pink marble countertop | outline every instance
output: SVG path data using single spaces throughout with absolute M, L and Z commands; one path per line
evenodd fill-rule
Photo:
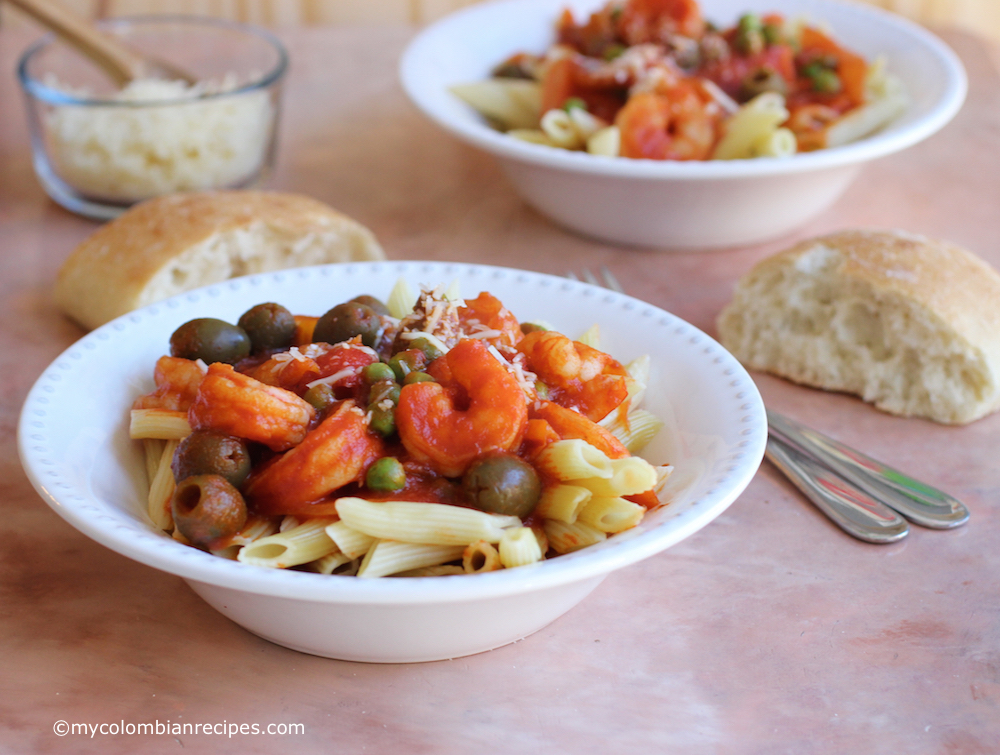
M 983 755 L 1000 750 L 1000 413 L 962 428 L 886 416 L 851 397 L 823 393 L 755 374 L 765 402 L 958 496 L 973 512 L 969 526 L 948 533 L 915 528 L 900 545 L 872 546 L 853 540 L 835 528 L 766 463 L 736 504 L 704 530 L 656 557 L 610 575 L 585 602 L 535 635 L 500 650 L 447 662 L 382 666 L 333 661 L 288 651 L 247 633 L 204 604 L 180 579 L 134 563 L 92 542 L 62 521 L 35 493 L 17 461 L 15 426 L 26 392 L 47 363 L 82 334 L 51 303 L 52 280 L 66 254 L 96 226 L 48 202 L 33 176 L 14 65 L 29 35 L 0 29 L 0 445 L 0 753 L 337 752 L 464 754 L 473 748 L 502 753 L 853 753 Z M 1000 79 L 988 44 L 966 34 L 945 34 L 969 68 L 970 99 L 954 122 L 920 146 L 868 166 L 848 194 L 818 219 L 778 243 L 705 255 L 629 251 L 573 236 L 523 205 L 493 162 L 438 131 L 408 104 L 395 78 L 396 57 L 414 31 L 396 26 L 282 31 L 293 53 L 278 168 L 270 186 L 314 195 L 371 226 L 392 258 L 488 262 L 555 273 L 607 264 L 632 294 L 677 314 L 709 333 L 737 278 L 757 260 L 796 239 L 844 227 L 890 226 L 954 240 L 1000 267 L 1000 152 Z M 91 724 L 190 723 L 302 726 L 296 733 L 282 735 L 55 735 L 57 721 Z

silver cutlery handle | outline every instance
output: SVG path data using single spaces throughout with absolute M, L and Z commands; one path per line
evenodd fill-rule
M 767 440 L 765 455 L 800 491 L 839 527 L 854 537 L 867 542 L 881 544 L 896 542 L 908 534 L 909 528 L 906 521 L 894 511 L 813 459 L 772 437 Z
M 946 529 L 963 525 L 969 518 L 969 511 L 961 502 L 946 493 L 912 478 L 862 453 L 782 415 L 768 410 L 769 432 L 787 445 L 813 457 L 874 497 L 882 501 L 916 524 L 934 529 Z

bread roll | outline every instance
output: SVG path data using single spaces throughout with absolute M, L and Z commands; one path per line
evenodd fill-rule
M 884 411 L 904 416 L 922 417 L 949 424 L 968 423 L 1000 408 L 1000 274 L 974 255 L 954 245 L 896 231 L 848 231 L 806 241 L 759 263 L 738 283 L 733 300 L 717 318 L 721 343 L 749 368 L 767 371 L 810 386 L 856 394 Z
M 362 225 L 322 203 L 302 195 L 252 191 L 219 191 L 168 195 L 137 204 L 115 220 L 101 227 L 73 251 L 60 270 L 55 288 L 55 301 L 66 313 L 86 327 L 94 328 L 132 310 L 200 286 L 247 274 L 322 263 L 385 259 L 373 234 Z

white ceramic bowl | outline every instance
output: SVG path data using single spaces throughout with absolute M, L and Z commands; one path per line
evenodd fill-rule
M 25 402 L 19 425 L 20 458 L 37 491 L 61 517 L 94 540 L 136 561 L 182 577 L 209 604 L 251 632 L 282 645 L 313 654 L 357 661 L 404 662 L 451 658 L 495 648 L 535 632 L 577 604 L 611 572 L 651 556 L 696 532 L 725 510 L 748 484 L 761 461 L 766 439 L 766 421 L 762 401 L 751 379 L 737 361 L 710 337 L 665 311 L 631 298 L 582 283 L 539 274 L 494 267 L 438 263 L 396 262 L 322 266 L 241 278 L 179 296 L 122 317 L 89 334 L 67 350 L 41 375 Z M 167 350 L 169 336 L 178 325 L 198 315 L 234 320 L 256 302 L 276 301 L 301 314 L 321 314 L 336 303 L 365 292 L 384 297 L 401 274 L 415 284 L 459 281 L 463 294 L 474 295 L 483 289 L 496 294 L 520 319 L 543 319 L 574 335 L 599 322 L 605 348 L 625 361 L 649 352 L 654 368 L 645 404 L 668 424 L 643 455 L 654 462 L 675 464 L 671 504 L 648 514 L 639 527 L 579 552 L 526 567 L 474 576 L 372 580 L 252 567 L 216 557 L 178 543 L 154 529 L 145 512 L 146 482 L 139 444 L 129 440 L 127 416 L 133 398 L 152 389 L 153 363 Z
M 748 244 L 780 236 L 822 212 L 844 192 L 865 162 L 907 148 L 936 132 L 954 116 L 964 100 L 967 84 L 964 70 L 956 55 L 942 42 L 917 24 L 871 6 L 826 0 L 701 0 L 705 18 L 726 26 L 746 11 L 780 11 L 788 17 L 804 16 L 829 23 L 838 39 L 870 60 L 884 53 L 891 71 L 903 79 L 912 103 L 905 115 L 879 133 L 851 145 L 780 159 L 697 162 L 670 162 L 605 158 L 522 142 L 491 129 L 479 115 L 447 91 L 450 85 L 487 78 L 492 67 L 517 51 L 543 52 L 553 41 L 554 20 L 563 7 L 573 8 L 578 20 L 605 0 L 506 0 L 476 5 L 440 20 L 420 33 L 405 51 L 399 68 L 403 86 L 414 103 L 431 119 L 463 141 L 496 155 L 519 194 L 539 211 L 572 230 L 615 243 L 653 248 L 702 249 Z

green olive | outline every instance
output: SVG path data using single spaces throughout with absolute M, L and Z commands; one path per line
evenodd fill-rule
M 364 367 L 364 377 L 370 383 L 375 383 L 381 381 L 395 379 L 395 374 L 392 369 L 388 364 L 381 362 L 375 362 Z
M 424 355 L 427 364 L 442 356 L 445 353 L 428 339 L 424 337 L 419 337 L 410 341 L 409 349 L 415 349 L 421 351 Z
M 240 438 L 210 431 L 198 430 L 185 437 L 179 444 L 174 455 L 171 466 L 175 479 L 179 482 L 189 477 L 203 475 L 217 475 L 223 477 L 233 486 L 238 488 L 245 481 L 251 470 L 251 462 L 247 444 Z
M 422 370 L 426 365 L 426 358 L 423 352 L 418 349 L 409 349 L 399 352 L 391 357 L 388 364 L 393 371 L 398 382 L 402 382 L 410 372 Z
M 370 347 L 375 345 L 383 328 L 380 316 L 368 306 L 357 302 L 346 302 L 337 305 L 323 315 L 316 324 L 312 341 L 334 344 L 345 341 L 355 336 L 360 336 L 363 344 Z
M 746 101 L 766 92 L 776 92 L 783 95 L 787 95 L 788 87 L 786 80 L 774 69 L 768 66 L 763 66 L 752 72 L 741 82 L 739 96 L 742 101 Z
M 171 502 L 171 509 L 175 527 L 194 545 L 206 550 L 220 544 L 222 540 L 238 533 L 246 523 L 247 515 L 246 503 L 240 493 L 224 477 L 208 474 L 189 477 L 177 484 Z
M 495 451 L 481 456 L 470 465 L 462 479 L 462 487 L 473 507 L 487 512 L 517 516 L 523 519 L 533 511 L 541 496 L 541 481 L 535 469 L 525 461 L 510 453 Z
M 225 321 L 213 318 L 197 318 L 180 326 L 170 337 L 171 356 L 194 360 L 200 359 L 208 364 L 219 362 L 234 364 L 250 354 L 251 340 L 244 330 Z
M 328 384 L 320 383 L 309 387 L 303 395 L 303 399 L 321 413 L 327 411 L 337 400 L 333 390 Z
M 383 408 L 379 406 L 370 406 L 371 417 L 369 426 L 372 431 L 384 437 L 392 435 L 396 430 L 395 416 L 394 407 L 387 408 Z
M 390 315 L 388 307 L 379 299 L 373 296 L 365 294 L 366 295 L 360 295 L 350 300 L 351 301 L 363 304 L 367 306 L 380 316 L 386 316 Z
M 549 329 L 542 324 L 530 322 L 524 322 L 520 324 L 520 330 L 525 335 L 532 332 L 541 331 L 543 332 Z
M 421 371 L 415 371 L 408 373 L 404 379 L 404 385 L 408 385 L 419 382 L 436 382 L 434 378 L 428 373 Z
M 296 332 L 295 318 L 288 309 L 278 303 L 262 303 L 251 308 L 239 318 L 238 324 L 250 337 L 253 352 L 257 353 L 277 349 L 286 349 L 291 346 Z
M 398 459 L 391 457 L 384 457 L 377 460 L 367 471 L 365 481 L 366 486 L 371 490 L 384 491 L 402 490 L 406 483 L 406 476 L 404 467 Z

